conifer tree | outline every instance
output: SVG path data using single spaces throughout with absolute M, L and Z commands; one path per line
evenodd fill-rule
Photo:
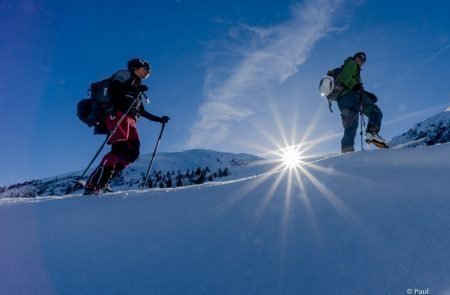
M 196 181 L 196 184 L 201 184 L 205 182 L 205 176 L 202 174 L 200 174 L 200 175 Z
M 168 188 L 172 188 L 173 186 L 171 177 L 168 177 L 168 179 L 166 183 L 166 185 Z
M 177 186 L 178 187 L 182 187 L 183 185 L 182 178 L 181 177 L 177 177 L 176 187 Z

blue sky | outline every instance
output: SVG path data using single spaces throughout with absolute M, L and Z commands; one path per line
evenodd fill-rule
M 308 1 L 186 1 L 67 1 L 5 0 L 0 3 L 0 51 L 3 69 L 0 84 L 2 126 L 0 185 L 83 169 L 87 164 L 103 140 L 76 118 L 76 104 L 86 93 L 89 84 L 124 68 L 127 60 L 134 57 L 144 57 L 152 63 L 154 73 L 145 82 L 150 88 L 151 103 L 145 107 L 156 115 L 168 114 L 171 119 L 160 147 L 162 151 L 179 151 L 192 148 L 208 148 L 223 151 L 252 153 L 262 155 L 281 146 L 307 141 L 307 153 L 339 152 L 342 129 L 336 104 L 332 115 L 317 90 L 318 82 L 328 69 L 341 65 L 345 58 L 361 50 L 367 52 L 368 60 L 361 75 L 366 89 L 377 94 L 384 117 L 381 135 L 389 139 L 404 132 L 415 123 L 439 112 L 449 106 L 450 24 L 448 1 L 394 1 L 330 0 Z M 159 129 L 159 125 L 142 119 L 138 123 L 142 143 L 141 154 L 152 152 Z

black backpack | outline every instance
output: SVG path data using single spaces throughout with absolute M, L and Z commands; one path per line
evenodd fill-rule
M 110 101 L 109 89 L 110 81 L 114 78 L 115 74 L 110 78 L 106 79 L 96 82 L 92 83 L 90 89 L 87 93 L 90 93 L 90 98 L 86 98 L 81 100 L 77 105 L 77 115 L 79 119 L 90 127 L 94 126 L 94 134 L 108 134 L 108 130 L 105 121 L 106 116 L 113 111 L 113 107 Z

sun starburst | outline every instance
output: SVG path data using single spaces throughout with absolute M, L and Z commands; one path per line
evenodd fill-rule
M 280 160 L 285 167 L 285 168 L 290 169 L 294 169 L 299 168 L 302 163 L 302 155 L 301 150 L 297 147 L 290 146 L 283 149 L 280 154 Z

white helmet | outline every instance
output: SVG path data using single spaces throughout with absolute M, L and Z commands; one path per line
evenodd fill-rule
M 319 89 L 321 96 L 328 96 L 333 92 L 335 85 L 334 78 L 330 76 L 324 76 L 321 80 L 320 82 Z

